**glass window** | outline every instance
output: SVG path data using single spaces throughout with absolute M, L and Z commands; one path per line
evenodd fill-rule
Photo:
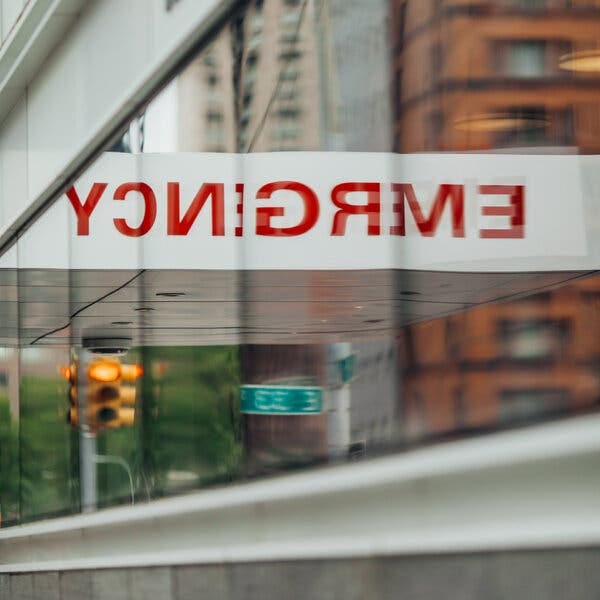
M 67 424 L 67 415 L 69 408 L 69 383 L 60 377 L 60 368 L 70 364 L 69 351 L 33 348 L 20 350 L 19 379 L 19 431 L 20 479 L 20 521 L 29 521 L 73 512 L 79 508 L 79 490 L 76 484 L 78 478 L 77 433 Z
M 524 423 L 535 421 L 541 416 L 550 414 L 564 410 L 569 404 L 568 390 L 562 389 L 526 389 L 522 390 L 503 390 L 501 397 L 500 412 L 500 422 L 508 425 Z
M 554 321 L 548 320 L 527 320 L 523 321 L 501 321 L 500 326 L 500 334 L 504 349 L 504 353 L 507 358 L 522 359 L 541 359 L 555 357 L 560 353 L 566 341 L 568 324 L 561 320 Z
M 3 526 L 54 516 L 150 500 L 197 489 L 404 451 L 409 447 L 598 411 L 599 391 L 600 288 L 591 209 L 599 196 L 596 160 L 600 152 L 599 17 L 588 2 L 453 2 L 398 0 L 307 2 L 266 0 L 243 3 L 182 63 L 168 85 L 131 103 L 136 109 L 105 150 L 40 217 L 21 232 L 0 273 L 0 513 Z M 92 366 L 118 376 L 104 380 L 92 378 Z M 41 249 L 39 238 L 54 240 Z
M 512 41 L 502 42 L 495 50 L 495 54 L 499 61 L 498 68 L 501 73 L 508 76 L 521 77 L 540 77 L 546 75 L 546 42 L 542 40 L 510 40 Z

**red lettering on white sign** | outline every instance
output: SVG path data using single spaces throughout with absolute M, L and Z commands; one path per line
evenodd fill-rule
M 67 190 L 66 194 L 75 211 L 77 220 L 77 235 L 89 235 L 89 220 L 92 213 L 99 201 L 108 184 L 106 183 L 94 183 L 84 203 L 82 205 L 74 186 Z
M 524 186 L 518 185 L 514 186 L 508 185 L 481 185 L 479 188 L 479 193 L 485 195 L 507 195 L 509 198 L 510 206 L 483 206 L 481 210 L 483 216 L 504 216 L 509 217 L 510 228 L 502 229 L 481 229 L 480 233 L 480 237 L 485 239 L 494 238 L 498 239 L 517 238 L 524 238 L 525 234 L 525 199 Z
M 201 186 L 188 209 L 181 219 L 180 214 L 180 197 L 179 182 L 168 182 L 167 187 L 167 235 L 187 235 L 191 227 L 207 200 L 211 197 L 212 219 L 212 236 L 225 236 L 224 203 L 224 185 L 220 183 L 206 183 Z
M 303 201 L 304 213 L 302 220 L 295 226 L 277 228 L 271 225 L 271 217 L 284 216 L 284 209 L 280 207 L 260 207 L 256 209 L 256 234 L 266 236 L 296 236 L 304 234 L 314 226 L 319 216 L 319 201 L 314 191 L 309 187 L 301 183 L 293 181 L 280 181 L 269 183 L 261 187 L 257 193 L 257 199 L 270 199 L 273 193 L 280 190 L 287 190 L 296 192 Z
M 128 182 L 119 186 L 115 191 L 113 198 L 118 201 L 124 201 L 128 193 L 135 192 L 139 192 L 143 198 L 144 204 L 144 215 L 140 224 L 138 227 L 132 227 L 122 218 L 118 218 L 112 219 L 117 230 L 125 236 L 134 237 L 140 237 L 146 234 L 152 227 L 156 218 L 157 209 L 156 200 L 153 190 L 148 184 L 141 182 Z
M 453 238 L 465 238 L 465 201 L 464 186 L 457 184 L 441 184 L 438 188 L 428 216 L 417 199 L 412 183 L 392 183 L 394 223 L 388 230 L 390 235 L 406 236 L 406 210 L 407 206 L 422 237 L 435 237 L 445 208 L 449 204 Z M 295 192 L 302 204 L 302 216 L 296 225 L 278 227 L 272 224 L 273 218 L 285 216 L 285 207 L 257 205 L 256 210 L 256 235 L 273 237 L 300 236 L 311 230 L 318 222 L 321 212 L 320 199 L 311 187 L 300 182 L 283 180 L 265 183 L 256 192 L 256 201 L 271 200 L 276 193 L 282 191 Z M 366 233 L 369 237 L 382 235 L 381 218 L 381 184 L 377 182 L 343 182 L 333 187 L 330 198 L 335 210 L 332 217 L 330 236 L 345 236 L 348 219 L 353 216 L 366 216 Z M 166 196 L 167 236 L 187 236 L 206 203 L 210 198 L 211 216 L 211 232 L 213 236 L 225 236 L 225 183 L 203 183 L 189 206 L 181 216 L 180 182 L 167 182 Z M 483 196 L 495 195 L 508 197 L 509 205 L 481 205 L 481 216 L 502 216 L 508 218 L 508 228 L 480 228 L 479 237 L 483 239 L 512 239 L 525 237 L 525 187 L 521 185 L 479 185 L 478 193 Z M 157 213 L 157 202 L 154 190 L 145 182 L 126 182 L 115 188 L 113 200 L 123 201 L 134 191 L 143 199 L 143 218 L 138 226 L 133 226 L 123 218 L 113 218 L 114 226 L 121 234 L 130 237 L 145 236 L 155 224 Z M 90 218 L 109 184 L 97 181 L 92 186 L 83 204 L 74 187 L 69 188 L 66 194 L 75 212 L 78 236 L 88 236 L 90 232 Z M 239 183 L 235 185 L 237 223 L 233 230 L 236 237 L 243 236 L 244 184 Z M 366 202 L 356 204 L 348 202 L 348 195 L 354 193 L 365 194 Z
M 405 206 L 404 199 L 406 199 L 419 231 L 424 237 L 433 237 L 436 231 L 446 202 L 450 199 L 452 225 L 452 237 L 465 237 L 464 220 L 464 193 L 462 185 L 443 184 L 439 186 L 429 216 L 425 217 L 419 203 L 416 198 L 412 184 L 392 184 L 392 189 L 397 197 L 393 205 L 393 209 L 396 216 L 396 225 L 390 227 L 390 234 L 404 236 L 406 232 L 405 227 Z

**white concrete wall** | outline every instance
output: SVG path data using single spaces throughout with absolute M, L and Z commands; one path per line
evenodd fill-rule
M 0 247 L 9 240 L 12 232 L 24 223 L 36 209 L 52 199 L 103 145 L 141 100 L 150 93 L 184 55 L 227 11 L 232 3 L 228 0 L 181 0 L 175 3 L 156 0 L 1 0 L 3 43 L 0 47 L 0 209 Z
M 30 0 L 0 0 L 0 42 L 4 42 L 17 22 L 25 6 Z

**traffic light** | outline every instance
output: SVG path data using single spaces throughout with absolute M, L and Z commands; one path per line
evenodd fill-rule
M 77 390 L 77 360 L 76 360 L 70 365 L 61 367 L 61 374 L 69 383 L 68 399 L 69 401 L 69 409 L 66 416 L 66 422 L 75 428 L 79 427 L 78 401 Z
M 130 426 L 134 424 L 136 390 L 135 385 L 127 385 L 135 382 L 143 373 L 143 368 L 139 365 L 122 365 L 117 357 L 105 357 L 91 360 L 87 369 L 87 385 L 86 396 L 88 405 L 86 413 L 89 427 L 92 432 L 108 428 L 117 428 L 123 425 Z
M 143 368 L 139 365 L 122 365 L 117 357 L 93 358 L 87 365 L 87 377 L 81 382 L 85 387 L 81 392 L 86 401 L 85 415 L 87 424 L 92 433 L 96 433 L 102 429 L 117 428 L 123 425 L 128 426 L 134 425 L 136 393 L 135 382 L 143 373 Z M 78 363 L 76 359 L 72 365 L 61 367 L 61 373 L 69 383 L 69 400 L 70 406 L 67 416 L 67 422 L 73 427 L 77 428 L 81 427 L 80 412 L 80 398 L 77 387 Z

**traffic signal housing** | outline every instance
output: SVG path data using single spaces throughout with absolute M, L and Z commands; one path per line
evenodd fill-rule
M 143 373 L 143 368 L 139 365 L 122 365 L 117 357 L 103 357 L 90 360 L 87 368 L 86 395 L 88 424 L 92 432 L 123 426 L 133 426 L 135 418 L 135 409 L 136 393 L 135 382 Z
M 61 373 L 69 383 L 69 409 L 67 415 L 67 421 L 73 428 L 80 428 L 82 421 L 80 411 L 84 409 L 82 399 L 85 400 L 85 421 L 91 433 L 96 433 L 101 430 L 123 426 L 133 426 L 135 419 L 136 387 L 135 382 L 143 373 L 143 368 L 139 365 L 123 365 L 117 357 L 103 357 L 90 360 L 87 366 L 85 379 L 79 381 L 84 387 L 78 395 L 78 369 L 84 366 L 79 367 L 77 359 L 70 365 L 61 368 Z
M 69 383 L 68 397 L 69 403 L 69 408 L 66 417 L 66 422 L 75 428 L 79 427 L 78 397 L 77 392 L 77 377 L 78 361 L 76 360 L 70 365 L 61 367 L 61 374 Z

